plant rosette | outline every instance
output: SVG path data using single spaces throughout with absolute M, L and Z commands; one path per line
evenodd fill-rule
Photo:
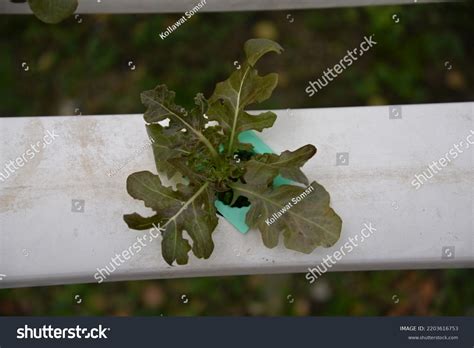
M 207 100 L 200 92 L 195 98 L 195 107 L 189 112 L 175 103 L 175 94 L 162 84 L 141 94 L 142 103 L 147 107 L 144 117 L 148 134 L 151 140 L 157 169 L 160 174 L 179 183 L 172 187 L 165 186 L 159 176 L 147 171 L 132 173 L 127 180 L 127 191 L 132 197 L 143 201 L 145 206 L 154 210 L 154 215 L 144 217 L 136 213 L 124 215 L 124 219 L 130 229 L 143 230 L 159 226 L 162 233 L 162 255 L 168 264 L 187 264 L 191 249 L 196 258 L 209 258 L 214 248 L 212 235 L 217 225 L 219 212 L 241 232 L 256 229 L 260 231 L 264 245 L 269 248 L 277 247 L 282 236 L 284 245 L 290 249 L 310 254 L 317 246 L 329 247 L 336 243 L 341 233 L 342 221 L 330 206 L 330 195 L 323 187 L 314 181 L 310 183 L 301 168 L 317 151 L 311 143 L 293 151 L 285 151 L 277 155 L 253 133 L 273 126 L 277 115 L 269 110 L 256 115 L 251 115 L 245 111 L 248 106 L 269 99 L 278 82 L 278 74 L 272 73 L 260 77 L 255 64 L 265 55 L 272 52 L 280 54 L 283 50 L 278 43 L 265 39 L 251 39 L 244 44 L 246 59 L 241 68 L 232 73 L 228 79 L 217 84 L 212 96 Z

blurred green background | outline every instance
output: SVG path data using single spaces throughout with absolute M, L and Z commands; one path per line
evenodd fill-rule
M 176 91 L 178 101 L 185 106 L 193 104 L 192 97 L 199 91 L 210 97 L 216 82 L 223 80 L 235 69 L 234 62 L 241 61 L 243 43 L 251 37 L 265 37 L 278 41 L 285 49 L 284 54 L 267 56 L 260 66 L 261 71 L 278 71 L 281 81 L 273 97 L 259 108 L 291 108 L 465 101 L 474 99 L 474 72 L 471 65 L 474 60 L 473 32 L 473 4 L 456 4 L 422 4 L 394 7 L 376 7 L 266 12 L 216 13 L 198 13 L 164 40 L 158 36 L 181 15 L 83 15 L 72 17 L 58 25 L 45 24 L 31 16 L 1 16 L 0 77 L 0 116 L 43 115 L 56 115 L 75 114 L 123 114 L 144 112 L 139 97 L 140 92 L 161 83 Z M 327 67 L 333 67 L 351 48 L 358 47 L 364 36 L 373 35 L 378 44 L 355 62 L 327 87 L 310 99 L 304 91 L 309 80 L 315 80 Z M 28 71 L 24 71 L 22 64 L 28 64 Z
M 277 41 L 286 49 L 282 56 L 267 56 L 259 67 L 263 71 L 277 71 L 280 76 L 279 86 L 273 97 L 258 108 L 291 108 L 474 101 L 474 73 L 471 65 L 474 60 L 474 14 L 472 2 L 452 4 L 419 4 L 407 6 L 353 8 L 319 10 L 229 13 L 199 13 L 163 41 L 158 35 L 181 15 L 83 15 L 72 17 L 58 25 L 46 25 L 31 16 L 0 16 L 0 116 L 115 114 L 143 113 L 138 94 L 163 82 L 176 91 L 179 103 L 188 107 L 197 91 L 209 96 L 216 82 L 226 79 L 241 60 L 243 43 L 250 37 L 266 37 Z M 124 282 L 96 285 L 77 285 L 5 290 L 0 290 L 0 315 L 361 315 L 474 315 L 474 270 L 438 270 L 434 271 L 390 271 L 330 273 L 310 286 L 302 274 L 270 276 L 250 276 Z M 304 91 L 309 80 L 314 80 L 343 57 L 348 49 L 358 47 L 364 36 L 371 36 L 379 43 L 311 99 Z

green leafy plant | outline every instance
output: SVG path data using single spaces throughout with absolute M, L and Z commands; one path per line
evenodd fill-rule
M 77 8 L 78 4 L 78 0 L 27 0 L 30 8 L 36 17 L 42 21 L 49 24 L 55 24 L 60 22 L 68 17 L 74 13 Z M 17 0 L 13 2 L 26 2 L 26 0 Z
M 175 94 L 162 85 L 141 94 L 142 103 L 147 107 L 144 117 L 148 134 L 152 141 L 157 169 L 169 179 L 181 178 L 175 188 L 165 186 L 159 176 L 146 171 L 131 174 L 127 180 L 127 190 L 132 197 L 143 201 L 145 205 L 156 213 L 148 218 L 135 213 L 124 215 L 124 219 L 130 228 L 140 230 L 149 229 L 159 224 L 162 231 L 162 254 L 168 264 L 187 264 L 190 249 L 197 258 L 209 258 L 214 248 L 212 236 L 218 222 L 217 213 L 214 202 L 217 198 L 224 203 L 233 207 L 251 206 L 245 219 L 249 227 L 260 230 L 264 244 L 271 249 L 278 244 L 281 234 L 287 248 L 310 254 L 318 246 L 330 247 L 339 239 L 342 221 L 329 205 L 330 199 L 328 192 L 314 180 L 307 189 L 309 182 L 300 168 L 317 152 L 313 145 L 306 145 L 294 151 L 285 151 L 280 154 L 256 154 L 251 144 L 241 143 L 237 137 L 242 131 L 253 130 L 260 131 L 273 126 L 277 116 L 270 110 L 253 116 L 245 111 L 248 106 L 268 99 L 277 85 L 279 75 L 272 73 L 261 77 L 255 67 L 261 57 L 271 52 L 281 53 L 283 49 L 278 43 L 264 39 L 250 39 L 244 45 L 246 59 L 241 68 L 232 73 L 229 79 L 217 84 L 213 94 L 208 100 L 200 93 L 195 98 L 195 107 L 189 112 L 174 102 Z M 292 185 L 273 186 L 273 181 L 279 175 L 293 181 Z M 284 212 L 270 224 L 267 220 L 277 211 Z M 296 196 L 302 199 L 291 208 L 291 202 Z

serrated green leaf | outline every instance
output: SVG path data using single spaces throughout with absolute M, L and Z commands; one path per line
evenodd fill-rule
M 212 234 L 217 224 L 216 210 L 213 203 L 215 194 L 208 183 L 204 183 L 199 187 L 178 185 L 176 191 L 168 187 L 163 186 L 158 176 L 145 171 L 132 174 L 127 181 L 127 190 L 132 197 L 143 200 L 146 206 L 156 211 L 156 215 L 149 217 L 143 217 L 135 213 L 124 216 L 124 220 L 130 228 L 143 230 L 158 223 L 163 230 L 162 253 L 167 263 L 171 265 L 175 262 L 179 264 L 184 264 L 188 262 L 188 253 L 191 249 L 197 258 L 208 258 L 212 253 L 214 246 L 212 239 Z M 189 242 L 184 235 L 184 231 L 188 234 L 193 242 L 191 247 Z
M 248 39 L 244 45 L 244 49 L 248 62 L 253 67 L 259 59 L 265 54 L 271 52 L 275 52 L 280 53 L 284 50 L 279 44 L 271 40 L 265 39 Z
M 29 5 L 32 11 L 38 19 L 46 23 L 53 24 L 58 23 L 65 19 L 74 13 L 77 8 L 78 4 L 77 0 L 28 0 Z
M 205 126 L 208 121 L 204 116 L 208 110 L 208 102 L 202 93 L 198 93 L 195 97 L 194 99 L 195 103 L 195 107 L 192 109 L 190 113 L 191 117 L 191 124 L 194 128 L 202 130 L 205 129 Z
M 185 150 L 187 143 L 186 138 L 180 132 L 176 132 L 173 134 L 165 134 L 165 128 L 159 124 L 148 124 L 146 126 L 148 135 L 152 141 L 152 146 L 157 170 L 166 174 L 167 178 L 171 179 L 178 171 L 176 167 L 172 165 L 169 161 L 175 159 L 182 158 L 183 156 L 187 156 L 191 154 L 191 150 Z
M 175 104 L 175 91 L 169 91 L 165 85 L 159 85 L 152 90 L 142 92 L 140 96 L 143 105 L 147 107 L 144 118 L 147 123 L 156 123 L 170 118 L 171 126 L 176 125 L 178 130 L 186 128 L 186 123 L 185 119 L 187 114 L 186 110 L 181 106 Z
M 268 188 L 237 183 L 232 186 L 236 195 L 246 196 L 251 201 L 251 207 L 247 215 L 246 222 L 250 228 L 258 228 L 262 235 L 263 243 L 271 249 L 277 245 L 281 234 L 283 234 L 284 243 L 287 248 L 305 253 L 311 253 L 317 246 L 331 247 L 339 238 L 342 225 L 342 221 L 329 205 L 330 199 L 328 192 L 319 184 L 313 182 L 306 189 L 298 186 L 286 185 L 275 188 Z
M 146 207 L 150 208 L 161 213 L 163 218 L 168 217 L 173 214 L 168 211 L 173 211 L 180 207 L 182 202 L 182 197 L 179 193 L 170 188 L 163 186 L 159 176 L 153 174 L 147 171 L 131 174 L 127 179 L 127 191 L 133 198 L 143 200 Z
M 162 254 L 166 262 L 171 266 L 175 260 L 178 265 L 188 264 L 188 254 L 191 249 L 189 242 L 183 238 L 183 231 L 174 219 L 167 227 L 163 234 L 162 247 Z
M 306 145 L 294 151 L 283 151 L 280 155 L 272 154 L 263 154 L 254 156 L 250 161 L 246 162 L 245 167 L 246 169 L 245 180 L 253 185 L 262 185 L 265 187 L 269 185 L 278 174 L 286 178 L 303 184 L 308 185 L 308 180 L 304 174 L 300 169 L 316 152 L 316 148 L 312 145 Z
M 270 97 L 278 82 L 278 75 L 274 73 L 261 77 L 258 73 L 254 66 L 259 59 L 267 53 L 272 52 L 281 53 L 282 49 L 280 45 L 270 40 L 264 39 L 253 39 L 246 42 L 245 46 L 246 60 L 243 64 L 241 69 L 236 71 L 226 80 L 217 84 L 214 92 L 209 101 L 210 104 L 208 114 L 211 119 L 219 122 L 225 133 L 228 138 L 228 144 L 226 144 L 226 151 L 229 155 L 233 153 L 237 142 L 236 139 L 240 132 L 251 129 L 260 131 L 264 129 L 272 126 L 277 116 L 271 112 L 265 112 L 258 115 L 251 115 L 244 111 L 247 106 L 256 103 L 262 102 Z
M 209 140 L 203 134 L 201 129 L 192 125 L 196 123 L 197 112 L 193 112 L 188 118 L 188 114 L 185 109 L 174 102 L 175 94 L 173 91 L 169 91 L 165 85 L 158 85 L 155 89 L 143 92 L 141 95 L 141 102 L 148 108 L 145 113 L 144 116 L 145 121 L 149 123 L 157 123 L 161 121 L 169 120 L 169 124 L 164 130 L 172 134 L 184 130 L 204 144 L 212 156 L 217 158 L 218 154 L 216 150 Z
M 133 214 L 125 214 L 124 216 L 124 220 L 130 229 L 131 228 L 137 230 L 145 230 L 153 228 L 155 226 L 160 224 L 162 220 L 159 216 L 143 217 L 140 215 L 136 213 L 131 213 Z

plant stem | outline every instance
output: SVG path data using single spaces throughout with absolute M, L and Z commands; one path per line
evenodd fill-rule
M 163 228 L 167 228 L 166 227 L 169 223 L 173 221 L 190 205 L 196 198 L 200 196 L 205 189 L 210 185 L 208 184 L 210 183 L 206 182 L 200 188 L 179 210 L 176 214 L 175 214 L 164 224 Z
M 239 87 L 239 91 L 238 91 L 233 122 L 230 139 L 229 143 L 228 154 L 228 155 L 232 154 L 232 151 L 234 139 L 236 135 L 236 128 L 238 116 L 240 109 L 240 97 L 242 90 L 243 84 L 245 80 L 246 76 L 249 71 L 251 67 L 249 64 L 242 78 L 242 80 Z

